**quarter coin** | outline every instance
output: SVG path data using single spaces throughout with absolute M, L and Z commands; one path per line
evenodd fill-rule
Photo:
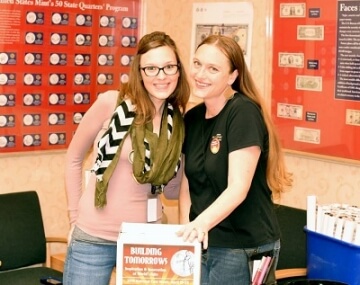
M 82 14 L 78 15 L 77 14 L 76 21 L 77 25 L 81 25 L 80 26 L 84 25 L 85 21 L 85 19 L 84 15 L 80 15 Z
M 33 124 L 34 119 L 32 115 L 28 114 L 23 117 L 23 121 L 24 125 L 29 126 Z
M 76 44 L 79 45 L 83 45 L 85 43 L 85 39 L 84 35 L 80 34 L 77 35 L 75 41 L 76 39 Z
M 51 64 L 55 65 L 59 63 L 60 59 L 60 56 L 58 54 L 54 53 L 52 55 L 51 53 L 50 60 Z
M 59 24 L 61 22 L 61 18 L 62 18 L 60 14 L 58 13 L 54 13 L 52 16 L 52 23 L 55 24 Z
M 98 83 L 102 85 L 105 84 L 106 80 L 106 75 L 104 74 L 99 74 L 97 78 Z
M 106 46 L 108 42 L 108 40 L 107 36 L 101 35 L 99 38 L 99 45 L 102 46 Z
M 49 140 L 50 144 L 57 144 L 59 139 L 57 134 L 53 133 L 51 135 L 50 133 Z
M 60 42 L 61 37 L 60 36 L 58 33 L 55 33 L 51 35 L 51 43 L 55 45 L 59 44 Z
M 127 17 L 124 17 L 122 21 L 122 26 L 125 28 L 129 28 L 131 24 L 131 19 Z
M 27 85 L 31 85 L 34 81 L 34 76 L 31 74 L 25 74 L 24 79 L 24 83 Z
M 8 61 L 9 57 L 7 53 L 0 53 L 0 64 L 6 64 Z
M 31 24 L 34 23 L 35 23 L 36 19 L 37 18 L 35 13 L 33 12 L 28 12 L 26 16 L 26 18 L 27 22 Z
M 55 125 L 58 121 L 58 116 L 55 114 L 50 114 L 48 118 L 48 120 L 51 125 Z
M 106 55 L 99 55 L 98 60 L 99 65 L 105 65 L 107 61 L 107 59 Z
M 100 25 L 103 27 L 107 27 L 109 23 L 109 18 L 106 16 L 102 16 L 100 19 Z
M 0 106 L 5 106 L 6 105 L 8 100 L 7 98 L 8 97 L 2 94 L 0 96 Z
M 23 99 L 24 104 L 28 106 L 32 105 L 34 101 L 34 97 L 30 94 L 26 94 Z
M 76 74 L 74 80 L 75 84 L 79 85 L 83 83 L 84 77 L 82 74 Z
M 53 94 L 50 94 L 49 99 L 50 104 L 55 105 L 57 104 L 59 100 L 59 96 L 55 93 L 51 93 Z
M 75 57 L 75 64 L 78 65 L 82 65 L 84 63 L 84 59 L 83 55 L 79 54 L 78 53 Z
M 26 43 L 31 44 L 33 44 L 35 41 L 36 37 L 34 33 L 30 32 L 28 32 L 25 37 L 25 39 Z
M 23 138 L 23 142 L 25 146 L 30 146 L 32 145 L 34 140 L 32 136 L 30 135 L 25 135 Z
M 25 63 L 28 64 L 33 64 L 35 59 L 34 55 L 31 53 L 27 53 L 24 58 Z
M 2 148 L 6 146 L 7 144 L 7 138 L 3 136 L 0 136 L 0 147 Z
M 56 85 L 59 81 L 59 75 L 57 74 L 51 74 L 49 80 L 52 85 Z

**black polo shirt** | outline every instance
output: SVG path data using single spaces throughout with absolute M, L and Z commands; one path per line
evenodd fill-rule
M 189 110 L 185 116 L 185 124 L 186 134 L 183 149 L 185 156 L 185 172 L 188 179 L 191 198 L 190 220 L 194 220 L 199 214 L 215 201 L 218 196 L 227 188 L 228 166 L 228 157 L 230 152 L 252 146 L 260 146 L 261 154 L 250 189 L 246 198 L 228 217 L 209 232 L 209 246 L 237 248 L 253 247 L 272 242 L 278 239 L 280 235 L 271 197 L 271 192 L 266 181 L 266 172 L 268 148 L 268 133 L 259 107 L 247 97 L 241 94 L 236 94 L 233 98 L 229 100 L 218 115 L 210 119 L 205 119 L 205 104 L 200 104 Z

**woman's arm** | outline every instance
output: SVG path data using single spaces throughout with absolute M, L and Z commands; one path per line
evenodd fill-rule
M 189 223 L 189 215 L 190 211 L 191 203 L 189 188 L 188 181 L 184 170 L 183 170 L 182 180 L 181 179 L 179 198 L 179 220 L 180 224 L 184 224 Z M 182 159 L 183 163 L 185 163 L 185 158 L 184 154 Z M 185 170 L 185 165 L 183 165 L 183 169 Z
M 99 132 L 103 127 L 104 122 L 111 116 L 116 105 L 117 91 L 108 91 L 108 92 L 101 94 L 85 114 L 76 130 L 75 134 L 71 141 L 66 154 L 65 165 L 65 183 L 67 195 L 70 224 L 74 224 L 77 217 L 78 204 L 82 193 L 82 166 L 87 153 L 90 151 L 95 139 Z
M 256 168 L 260 156 L 261 150 L 257 145 L 245 148 L 234 151 L 229 154 L 229 163 L 228 186 L 216 200 L 193 221 L 185 225 L 178 233 L 179 236 L 183 236 L 184 241 L 185 240 L 193 241 L 196 237 L 201 242 L 203 242 L 203 247 L 206 249 L 208 245 L 208 231 L 210 230 L 232 213 L 232 211 L 242 203 L 245 199 L 249 190 Z M 188 193 L 188 188 L 181 186 L 180 195 L 181 198 L 182 190 L 186 195 L 186 189 Z M 185 200 L 185 211 L 186 209 L 186 198 Z

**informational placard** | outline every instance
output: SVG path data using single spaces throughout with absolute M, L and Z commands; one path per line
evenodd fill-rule
M 41 150 L 63 149 L 68 146 L 82 117 L 100 93 L 110 89 L 118 89 L 120 85 L 128 80 L 129 66 L 135 53 L 139 38 L 140 16 L 140 0 L 116 0 L 104 1 L 92 0 L 84 2 L 77 0 L 70 1 L 54 0 L 0 0 L 0 153 Z
M 253 6 L 251 2 L 218 2 L 214 3 L 194 3 L 193 6 L 192 29 L 192 39 L 191 50 L 193 55 L 196 49 L 196 48 L 201 41 L 208 36 L 214 34 L 221 34 L 232 38 L 239 44 L 243 51 L 246 62 L 249 68 L 250 68 L 253 22 Z
M 360 82 L 359 78 L 360 62 L 360 1 L 322 1 L 318 0 L 296 1 L 288 1 L 274 0 L 273 35 L 272 114 L 279 131 L 283 147 L 287 149 L 301 152 L 305 154 L 325 156 L 330 158 L 351 160 L 355 162 L 360 161 Z
M 176 237 L 176 232 L 182 225 L 127 223 L 123 223 L 117 244 L 116 285 L 133 285 L 137 284 L 142 285 L 148 284 L 199 285 L 200 281 L 201 251 L 201 245 L 197 240 L 192 243 L 183 241 L 181 237 Z

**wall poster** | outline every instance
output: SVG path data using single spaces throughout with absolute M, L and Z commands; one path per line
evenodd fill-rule
M 206 37 L 213 34 L 221 34 L 233 38 L 239 45 L 242 48 L 247 65 L 250 68 L 253 22 L 253 6 L 251 2 L 238 2 L 234 3 L 226 2 L 218 2 L 214 3 L 193 3 L 192 32 L 191 53 L 194 54 L 197 46 Z
M 57 149 L 66 149 L 83 115 L 94 101 L 99 93 L 111 89 L 115 89 L 128 80 L 129 65 L 135 52 L 139 38 L 140 16 L 140 0 L 110 0 L 106 1 L 92 0 L 84 2 L 77 0 L 68 1 L 58 0 L 0 0 L 0 153 Z
M 336 159 L 342 159 L 360 162 L 360 10 L 360 1 L 343 0 L 329 1 L 310 0 L 300 1 L 274 0 L 273 31 L 273 37 L 272 114 L 279 131 L 284 149 L 302 152 L 306 154 L 324 156 Z

